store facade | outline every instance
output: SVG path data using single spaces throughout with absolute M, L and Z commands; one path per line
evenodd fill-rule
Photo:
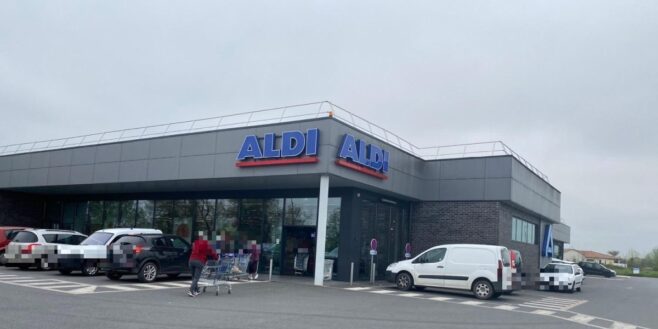
M 348 281 L 351 274 L 358 280 L 367 280 L 370 275 L 370 241 L 377 239 L 376 274 L 382 275 L 387 264 L 405 258 L 405 246 L 410 245 L 412 255 L 439 243 L 476 243 L 501 244 L 524 252 L 528 274 L 535 272 L 554 255 L 542 249 L 545 230 L 553 225 L 562 225 L 554 239 L 564 239 L 564 225 L 560 223 L 560 192 L 515 154 L 439 159 L 425 158 L 408 149 L 338 118 L 330 112 L 325 116 L 295 121 L 215 130 L 84 146 L 12 154 L 0 156 L 0 224 L 66 228 L 88 233 L 107 227 L 154 227 L 192 241 L 199 231 L 210 238 L 223 253 L 246 252 L 254 242 L 261 250 L 261 271 L 268 272 L 271 259 L 273 274 L 290 275 L 296 272 L 295 256 L 309 255 L 302 275 L 313 276 L 321 282 L 325 259 L 334 260 L 333 279 Z

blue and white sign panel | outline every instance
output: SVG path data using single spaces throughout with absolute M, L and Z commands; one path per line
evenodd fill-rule
M 554 246 L 552 230 L 552 225 L 548 223 L 545 227 L 544 234 L 544 238 L 542 242 L 541 255 L 544 257 L 553 257 L 553 248 Z

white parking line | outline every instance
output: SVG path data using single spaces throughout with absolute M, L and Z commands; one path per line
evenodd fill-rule
M 100 288 L 105 288 L 118 290 L 125 291 L 134 291 L 141 290 L 139 289 L 124 285 L 102 285 L 104 286 L 100 286 Z
M 49 281 L 53 279 L 33 279 L 29 280 L 22 279 L 18 280 L 10 280 L 4 281 L 8 283 L 19 284 L 27 284 L 36 282 L 40 282 Z
M 390 290 L 376 290 L 372 291 L 368 291 L 371 293 L 383 294 L 387 294 L 394 293 L 394 291 Z
M 637 327 L 633 325 L 628 324 L 619 322 L 614 322 L 611 328 L 612 329 L 636 329 Z
M 170 286 L 177 287 L 189 287 L 190 285 L 191 284 L 187 284 L 175 282 L 163 282 L 159 284 Z
M 154 284 L 134 284 L 131 286 L 144 287 L 142 288 L 157 289 L 164 289 L 168 287 Z
M 480 305 L 484 304 L 484 302 L 478 301 L 462 301 L 464 302 L 460 302 L 460 304 L 467 305 Z
M 510 311 L 513 310 L 518 309 L 518 307 L 510 305 L 500 305 L 495 307 L 493 307 L 497 309 Z
M 591 321 L 595 319 L 594 317 L 582 314 L 578 314 L 576 315 L 575 315 L 570 318 L 569 319 L 573 321 L 581 323 L 586 324 Z
M 401 293 L 403 294 L 398 294 L 398 296 L 405 297 L 416 297 L 423 296 L 423 294 L 415 293 Z
M 552 315 L 556 313 L 553 311 L 545 310 L 541 310 L 539 309 L 532 312 L 531 313 L 542 315 Z
M 55 285 L 59 285 L 63 283 L 66 283 L 66 281 L 62 281 L 58 280 L 57 281 L 41 282 L 31 283 L 30 286 L 40 286 L 38 287 L 44 286 Z
M 59 291 L 59 289 L 70 288 L 79 288 L 84 287 L 87 285 L 75 284 L 66 284 L 68 285 L 63 284 L 61 285 L 51 286 L 45 287 L 41 287 L 39 288 L 45 289 Z
M 347 290 L 354 291 L 360 291 L 369 290 L 372 288 L 368 287 L 352 287 L 348 288 L 344 288 Z
M 429 300 L 440 301 L 447 301 L 452 299 L 453 298 L 445 297 L 431 297 L 433 298 L 428 298 Z

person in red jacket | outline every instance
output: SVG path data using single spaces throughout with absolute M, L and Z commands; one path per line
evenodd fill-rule
M 214 249 L 211 247 L 209 243 L 201 233 L 192 246 L 192 251 L 189 260 L 189 265 L 193 279 L 188 294 L 190 297 L 194 297 L 199 294 L 198 287 L 198 283 L 203 267 L 208 259 L 218 260 L 218 256 Z

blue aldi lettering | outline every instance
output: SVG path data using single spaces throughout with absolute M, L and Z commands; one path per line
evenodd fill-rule
M 299 157 L 303 154 L 307 156 L 316 156 L 318 148 L 318 140 L 319 130 L 316 128 L 307 130 L 306 136 L 302 131 L 291 131 L 283 132 L 281 136 L 281 145 L 278 149 L 276 143 L 276 136 L 273 132 L 264 135 L 262 148 L 256 135 L 250 135 L 246 136 L 236 160 L 241 161 L 252 159 L 256 160 L 265 159 L 269 159 Z
M 382 149 L 382 148 L 375 145 L 367 145 L 363 140 L 356 140 L 354 136 L 347 134 L 345 136 L 339 152 L 339 158 L 345 159 L 370 169 L 378 173 L 387 173 L 389 166 L 389 152 Z
M 548 224 L 545 226 L 544 235 L 544 239 L 543 241 L 541 253 L 543 257 L 553 257 L 553 248 L 554 246 L 552 230 L 552 225 Z

